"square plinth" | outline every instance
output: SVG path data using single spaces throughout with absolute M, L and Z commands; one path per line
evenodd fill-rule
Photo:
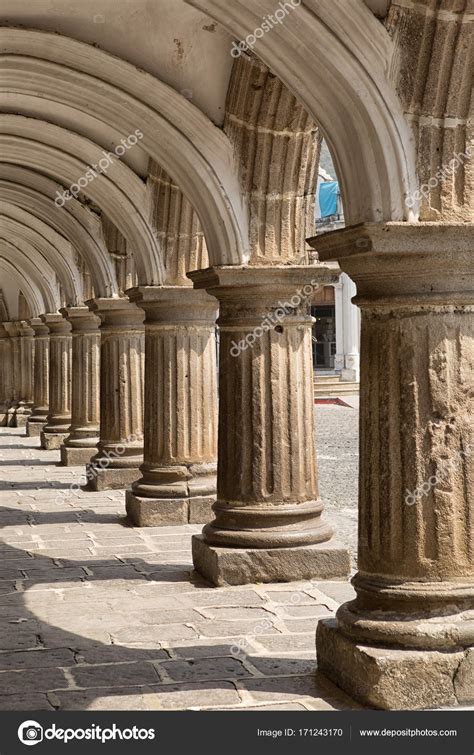
M 287 582 L 315 578 L 320 580 L 348 578 L 351 568 L 349 551 L 335 541 L 308 546 L 268 549 L 223 548 L 206 544 L 202 536 L 198 535 L 192 538 L 193 561 L 196 571 L 215 586 L 240 585 L 252 583 Z
M 139 468 L 106 468 L 102 469 L 92 464 L 87 464 L 86 476 L 88 481 L 86 486 L 87 490 L 96 492 L 114 489 L 125 489 L 131 486 L 137 480 L 141 477 Z
M 17 428 L 21 428 L 25 427 L 26 428 L 28 421 L 28 415 L 24 414 L 18 414 L 18 412 L 15 416 L 15 425 Z
M 46 450 L 59 450 L 64 441 L 68 437 L 68 433 L 57 433 L 45 432 L 43 429 L 40 434 L 41 442 L 41 447 Z
M 29 420 L 26 429 L 26 433 L 28 437 L 40 437 L 44 427 L 45 422 L 36 422 Z
M 61 464 L 65 466 L 82 466 L 88 464 L 97 452 L 97 448 L 75 448 L 62 445 L 60 449 L 61 457 Z
M 197 496 L 188 498 L 166 499 L 156 499 L 137 496 L 130 490 L 126 491 L 126 508 L 127 514 L 132 524 L 137 527 L 150 527 L 176 525 L 189 523 L 202 524 L 210 522 L 213 518 L 212 506 L 215 500 L 215 496 Z
M 474 702 L 474 680 L 470 680 L 470 691 L 465 678 L 469 677 L 469 650 L 461 651 L 408 650 L 358 644 L 341 633 L 335 620 L 329 619 L 318 622 L 316 638 L 319 671 L 356 700 L 373 708 L 387 710 L 411 710 L 433 708 L 443 706 L 456 706 L 461 703 Z

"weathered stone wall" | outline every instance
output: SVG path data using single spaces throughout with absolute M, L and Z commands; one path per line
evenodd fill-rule
M 317 126 L 294 96 L 270 70 L 254 56 L 242 55 L 235 61 L 229 88 L 224 129 L 234 146 L 242 188 L 249 202 L 251 264 L 257 265 L 305 263 L 309 260 L 305 239 L 314 235 L 315 197 L 321 140 Z
M 474 0 L 417 0 L 409 5 L 396 0 L 391 7 L 385 24 L 396 45 L 391 75 L 414 133 L 418 158 L 419 181 L 422 188 L 421 220 L 472 220 L 474 203 L 474 169 L 472 153 L 474 135 L 473 116 L 474 112 L 473 87 L 474 60 L 473 56 Z
M 133 254 L 129 249 L 126 240 L 115 225 L 102 213 L 102 228 L 106 246 L 114 262 L 118 285 L 121 295 L 128 289 L 137 284 L 137 274 Z
M 202 228 L 198 217 L 193 207 L 181 190 L 161 167 L 151 160 L 147 185 L 150 191 L 151 201 L 151 217 L 162 251 L 166 273 L 166 284 L 171 285 L 192 285 L 186 276 L 186 272 L 207 267 L 209 263 L 206 244 Z

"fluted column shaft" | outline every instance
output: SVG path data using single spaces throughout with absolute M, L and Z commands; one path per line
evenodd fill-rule
M 62 463 L 66 465 L 76 465 L 88 463 L 95 452 L 99 440 L 100 406 L 99 398 L 100 378 L 100 319 L 90 311 L 88 307 L 70 307 L 60 310 L 72 327 L 72 374 L 71 419 L 70 433 L 61 448 Z
M 204 522 L 209 520 L 216 487 L 217 433 L 217 388 L 215 327 L 218 305 L 216 299 L 203 292 L 180 286 L 142 287 L 128 291 L 129 297 L 145 311 L 145 404 L 144 427 L 144 462 L 140 469 L 142 476 L 127 494 L 127 509 L 134 523 L 142 526 L 197 521 Z
M 24 403 L 31 407 L 34 399 L 33 392 L 34 351 L 34 331 L 26 322 L 22 322 L 21 327 L 20 352 L 21 366 L 21 391 Z
M 12 353 L 9 335 L 4 323 L 0 323 L 0 424 L 8 425 L 8 411 L 12 396 Z
M 39 435 L 47 421 L 49 410 L 49 328 L 39 317 L 30 319 L 29 323 L 35 334 L 34 340 L 35 344 L 34 353 L 33 386 L 33 405 L 32 412 L 28 420 L 28 436 L 34 436 Z
M 49 360 L 49 414 L 41 435 L 43 447 L 50 449 L 59 449 L 70 428 L 71 420 L 71 354 L 72 348 L 71 327 L 61 314 L 51 314 L 41 315 L 41 320 L 47 325 L 50 335 Z
M 444 658 L 453 668 L 435 676 L 440 667 L 434 653 L 430 672 L 433 676 L 422 704 L 428 708 L 441 700 L 431 692 L 437 687 L 443 691 L 445 703 L 453 698 L 454 678 L 462 658 L 457 651 L 474 643 L 474 259 L 472 252 L 472 227 L 464 225 L 413 224 L 362 225 L 313 242 L 322 259 L 337 258 L 343 270 L 357 283 L 358 295 L 355 300 L 362 311 L 362 347 L 359 524 L 359 571 L 353 581 L 358 599 L 339 608 L 337 632 L 352 642 L 374 643 L 382 647 L 453 651 Z M 334 669 L 335 648 L 334 629 L 318 628 L 318 648 L 321 668 L 340 684 L 348 669 Z M 414 684 L 419 675 L 414 654 L 404 657 L 399 652 L 387 656 L 388 687 L 395 685 L 397 664 L 403 663 L 409 676 L 411 662 Z
M 20 323 L 17 321 L 3 323 L 10 337 L 11 367 L 11 399 L 8 414 L 8 425 L 13 426 L 17 426 L 17 413 L 22 398 L 21 393 L 21 361 L 20 338 Z
M 33 405 L 33 382 L 34 354 L 35 344 L 34 339 L 35 333 L 33 329 L 29 326 L 27 322 L 22 322 L 20 328 L 20 351 L 21 373 L 21 391 L 22 399 L 29 408 Z
M 33 381 L 34 359 L 34 331 L 26 322 L 20 321 L 20 337 L 19 341 L 20 357 L 20 399 L 19 406 L 16 413 L 16 425 L 20 427 L 25 426 L 28 418 L 31 414 L 33 403 Z
M 8 333 L 10 338 L 11 354 L 11 400 L 13 405 L 16 406 L 21 397 L 21 374 L 20 351 L 20 327 L 18 322 L 12 322 L 4 322 L 4 326 Z
M 90 484 L 93 488 L 126 487 L 139 477 L 139 468 L 143 460 L 143 395 L 144 363 L 144 312 L 127 299 L 95 299 L 87 302 L 89 309 L 100 318 L 101 349 L 100 362 L 100 434 L 97 453 L 93 458 L 88 473 Z
M 220 355 L 219 360 L 219 434 L 217 500 L 214 506 L 215 519 L 203 529 L 203 540 L 196 541 L 195 549 L 202 545 L 241 549 L 292 549 L 326 542 L 331 538 L 332 528 L 321 520 L 323 505 L 319 496 L 315 444 L 312 354 L 311 344 L 313 319 L 309 314 L 308 298 L 320 284 L 333 282 L 337 276 L 328 267 L 310 268 L 213 268 L 188 274 L 196 287 L 205 289 L 219 300 Z M 267 581 L 272 577 L 286 579 L 294 577 L 282 569 L 276 575 L 271 570 L 258 576 Z M 266 560 L 261 553 L 258 557 L 261 564 Z

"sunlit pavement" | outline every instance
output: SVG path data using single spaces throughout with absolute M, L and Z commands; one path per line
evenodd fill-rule
M 216 589 L 210 586 L 193 571 L 190 546 L 192 534 L 201 531 L 199 526 L 133 529 L 124 522 L 124 491 L 102 493 L 70 492 L 70 486 L 78 481 L 83 469 L 58 467 L 59 451 L 41 451 L 38 439 L 25 437 L 20 429 L 0 428 L 0 511 L 2 530 L 0 581 L 1 627 L 0 678 L 0 709 L 112 709 L 144 710 L 197 708 L 319 710 L 357 707 L 341 691 L 316 673 L 315 630 L 318 619 L 333 615 L 339 603 L 354 596 L 351 586 L 342 582 L 276 584 Z M 318 407 L 319 443 L 325 445 L 320 459 L 321 489 L 331 520 L 344 523 L 353 544 L 355 540 L 356 443 L 356 410 L 337 407 Z M 348 462 L 351 483 L 333 482 L 334 469 Z

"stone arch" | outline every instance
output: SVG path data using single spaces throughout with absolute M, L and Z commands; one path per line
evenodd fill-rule
M 342 188 L 347 223 L 352 224 L 365 221 L 416 219 L 416 206 L 411 212 L 406 205 L 406 198 L 417 188 L 416 161 L 413 136 L 389 74 L 394 45 L 386 30 L 361 0 L 333 0 L 327 3 L 305 0 L 284 21 L 259 38 L 254 51 L 296 96 L 320 127 L 332 151 Z M 230 7 L 227 0 L 185 0 L 191 5 L 206 13 L 225 27 L 235 37 L 242 40 L 259 28 L 265 16 L 275 12 L 274 0 L 235 0 Z
M 83 258 L 91 275 L 94 290 L 98 296 L 107 298 L 119 295 L 114 267 L 102 238 L 100 218 L 78 200 L 71 199 L 64 208 L 58 208 L 53 201 L 56 193 L 64 189 L 61 185 L 40 174 L 15 165 L 3 164 L 0 182 L 0 202 L 8 202 L 25 210 L 48 224 L 69 241 Z
M 285 85 L 254 54 L 243 54 L 234 62 L 227 98 L 224 129 L 235 148 L 241 183 L 249 202 L 249 235 L 252 264 L 303 264 L 308 262 L 306 239 L 315 235 L 315 204 L 321 137 L 316 123 Z
M 56 312 L 62 304 L 60 296 L 59 288 L 54 285 L 54 273 L 52 269 L 44 260 L 41 268 L 38 267 L 38 256 L 27 242 L 22 241 L 21 246 L 4 239 L 0 239 L 0 258 L 8 265 L 16 270 L 15 279 L 18 283 L 18 287 L 26 296 L 31 310 L 35 316 L 45 312 Z M 29 299 L 25 289 L 29 288 Z
M 196 212 L 190 202 L 180 189 L 162 167 L 150 160 L 149 172 L 147 183 L 150 192 L 152 217 L 162 248 L 166 271 L 166 283 L 170 285 L 191 286 L 191 281 L 185 276 L 191 270 L 208 268 L 209 263 L 208 251 L 201 224 Z
M 41 108 L 41 100 L 61 103 L 111 126 L 128 135 L 139 126 L 144 135 L 140 144 L 173 178 L 179 186 L 186 187 L 186 193 L 200 218 L 213 264 L 237 264 L 245 261 L 248 249 L 247 213 L 234 166 L 231 144 L 222 132 L 196 107 L 170 87 L 128 63 L 81 42 L 52 33 L 8 28 L 0 30 L 0 49 L 2 53 L 2 89 L 7 96 L 14 94 L 25 97 L 35 96 L 34 105 Z
M 44 173 L 60 181 L 66 187 L 71 186 L 90 169 L 90 165 L 104 158 L 100 148 L 85 139 L 46 122 L 14 115 L 0 115 L 0 156 L 8 155 L 8 162 L 23 165 Z M 104 209 L 136 251 L 137 269 L 145 282 L 161 283 L 163 273 L 158 244 L 146 214 L 147 203 L 146 190 L 142 181 L 127 167 L 115 160 L 107 171 L 107 175 L 99 175 L 82 189 L 82 194 Z
M 23 210 L 7 203 L 2 203 L 0 218 L 0 236 L 14 241 L 16 246 L 23 240 L 29 244 L 30 248 L 35 250 L 47 261 L 58 277 L 68 306 L 76 306 L 81 304 L 83 299 L 82 283 L 71 246 L 65 239 L 58 234 L 49 226 Z
M 412 202 L 421 202 L 421 220 L 463 221 L 472 222 L 474 198 L 474 108 L 473 83 L 474 57 L 472 4 L 465 0 L 454 3 L 427 3 L 415 2 L 405 6 L 393 2 L 385 23 L 395 45 L 396 53 L 392 62 L 392 75 L 408 121 L 414 132 L 417 148 L 417 164 L 421 190 L 412 198 Z
M 0 271 L 13 279 L 19 289 L 23 291 L 31 311 L 36 316 L 46 311 L 47 308 L 43 297 L 40 290 L 33 281 L 25 278 L 22 272 L 20 272 L 10 260 L 2 256 L 0 251 Z

